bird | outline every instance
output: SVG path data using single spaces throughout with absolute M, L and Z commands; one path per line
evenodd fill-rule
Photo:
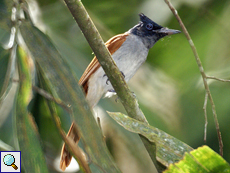
M 166 36 L 176 34 L 181 32 L 179 30 L 169 29 L 158 24 L 153 21 L 141 12 L 139 15 L 140 19 L 139 23 L 130 29 L 126 32 L 115 36 L 110 39 L 105 43 L 114 61 L 124 77 L 125 81 L 127 82 L 131 79 L 142 64 L 146 61 L 148 53 L 150 48 L 152 48 L 157 41 Z M 91 108 L 92 108 L 96 105 L 103 95 L 109 97 L 115 94 L 115 92 L 104 71 L 95 56 L 86 69 L 81 77 L 79 81 L 79 85 L 82 86 L 88 103 Z M 72 157 L 65 144 L 64 143 L 61 151 L 60 168 L 64 171 L 70 163 Z M 76 144 L 77 140 L 75 138 L 75 123 L 73 122 L 67 134 L 67 137 L 71 137 Z

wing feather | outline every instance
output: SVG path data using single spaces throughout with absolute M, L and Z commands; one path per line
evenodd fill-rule
M 100 66 L 100 65 L 96 57 L 93 58 L 93 59 L 86 69 L 79 81 L 79 85 L 82 85 L 86 94 L 87 94 L 88 88 L 88 81 L 90 77 Z M 114 37 L 107 41 L 105 44 L 112 55 L 115 51 L 119 49 L 126 39 L 126 38 L 128 35 L 126 32 L 125 34 L 121 34 Z M 61 153 L 60 168 L 64 171 L 66 168 L 70 163 L 72 157 L 70 153 L 66 147 L 64 142 Z M 75 139 L 77 135 L 74 127 L 75 123 L 72 123 L 72 124 L 67 135 L 67 137 L 71 137 L 74 141 L 76 143 L 77 143 L 79 139 L 77 140 Z
M 88 88 L 88 81 L 91 75 L 99 68 L 100 68 L 100 65 L 97 58 L 96 59 L 96 55 L 86 69 L 79 81 L 79 85 L 82 85 L 86 94 L 87 94 Z M 113 37 L 105 43 L 105 44 L 112 55 L 115 51 L 119 49 L 122 44 L 123 44 L 126 39 L 126 37 L 129 35 L 126 33 L 124 34 L 120 34 Z

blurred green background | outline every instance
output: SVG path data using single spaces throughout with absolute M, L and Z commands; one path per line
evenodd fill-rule
M 196 148 L 205 144 L 209 146 L 218 153 L 219 151 L 218 141 L 210 104 L 208 102 L 207 111 L 208 118 L 207 143 L 204 142 L 204 113 L 203 108 L 205 92 L 201 77 L 190 46 L 183 33 L 161 39 L 150 51 L 147 61 L 129 83 L 131 90 L 135 92 L 141 108 L 146 116 L 150 124 L 163 130 L 171 135 L 176 137 L 194 148 Z M 213 76 L 225 79 L 229 79 L 230 73 L 230 28 L 230 23 L 229 19 L 230 13 L 230 0 L 224 0 L 220 1 L 212 0 L 196 0 L 192 1 L 184 0 L 173 0 L 172 2 L 178 11 L 194 42 L 207 75 Z M 31 16 L 34 23 L 38 28 L 48 35 L 61 54 L 68 62 L 79 78 L 93 57 L 92 51 L 86 41 L 63 1 L 49 0 L 29 0 L 29 4 Z M 181 29 L 177 21 L 163 0 L 99 0 L 95 1 L 89 0 L 82 1 L 95 24 L 101 34 L 104 41 L 115 35 L 126 31 L 138 23 L 139 19 L 138 14 L 142 12 L 154 21 L 163 26 L 174 29 Z M 216 107 L 219 123 L 224 145 L 224 158 L 230 163 L 230 136 L 229 132 L 230 116 L 230 84 L 212 80 L 208 80 L 211 91 Z M 44 144 L 47 157 L 51 157 L 51 163 L 59 154 L 62 141 L 52 124 L 51 119 L 42 108 L 43 104 L 39 101 L 39 97 L 35 97 L 31 105 L 31 109 L 37 123 Z M 95 111 L 96 114 L 100 114 L 102 121 L 102 127 L 106 134 L 112 126 L 116 126 L 116 129 L 120 129 L 121 133 L 127 133 L 112 121 L 104 111 L 115 111 L 125 112 L 120 103 L 115 102 L 116 96 L 109 99 L 102 99 Z M 11 134 L 12 122 L 12 118 L 13 110 L 11 110 L 12 99 L 9 99 L 7 109 L 0 109 L 0 139 L 7 144 L 14 147 L 14 140 Z M 11 15 L 10 4 L 3 1 L 0 4 L 1 17 L 0 15 L 0 40 L 2 45 L 8 40 L 10 32 L 10 27 L 9 20 Z M 5 55 L 2 46 L 0 58 Z M 127 134 L 132 141 L 132 134 Z M 114 134 L 110 132 L 107 136 Z

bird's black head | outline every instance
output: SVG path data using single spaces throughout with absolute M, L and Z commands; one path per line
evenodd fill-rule
M 139 13 L 140 19 L 140 20 L 139 24 L 138 24 L 132 28 L 131 28 L 129 32 L 135 35 L 139 36 L 144 39 L 143 40 L 144 44 L 149 48 L 150 48 L 160 39 L 168 35 L 176 34 L 181 32 L 177 30 L 174 30 L 166 28 L 163 27 L 154 22 L 142 13 L 140 15 Z

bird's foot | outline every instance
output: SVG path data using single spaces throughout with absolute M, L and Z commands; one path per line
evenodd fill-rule
M 113 89 L 111 89 L 106 92 L 110 92 L 116 94 L 115 90 Z

